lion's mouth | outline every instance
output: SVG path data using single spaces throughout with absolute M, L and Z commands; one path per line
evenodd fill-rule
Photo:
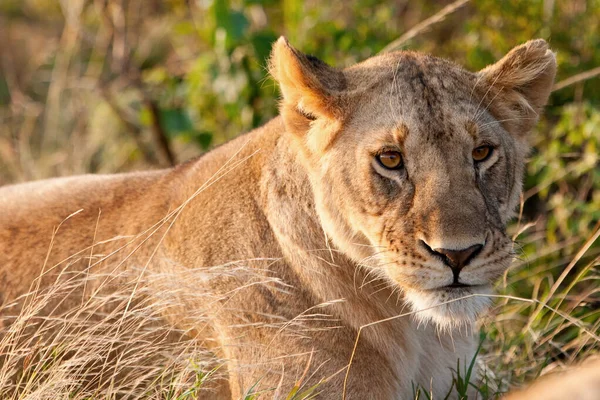
M 461 283 L 454 283 L 432 289 L 430 291 L 442 291 L 459 293 L 462 292 L 473 292 L 473 290 L 483 289 L 488 287 L 488 285 L 473 285 Z
M 466 284 L 462 283 L 453 283 L 451 284 L 443 287 L 441 288 L 447 289 L 466 288 L 472 287 L 473 285 Z

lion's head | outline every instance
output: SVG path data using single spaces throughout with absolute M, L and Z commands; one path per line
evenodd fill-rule
M 343 70 L 333 68 L 313 57 L 301 54 L 282 37 L 275 46 L 271 60 L 271 72 L 278 81 L 283 95 L 281 111 L 288 132 L 293 136 L 311 180 L 318 214 L 325 231 L 339 249 L 357 262 L 398 285 L 419 315 L 445 326 L 472 321 L 487 308 L 488 300 L 481 296 L 451 301 L 475 293 L 489 293 L 491 284 L 506 270 L 513 256 L 512 242 L 504 229 L 519 200 L 524 159 L 528 149 L 524 136 L 533 126 L 550 93 L 556 70 L 555 57 L 544 40 L 534 40 L 515 48 L 498 62 L 477 73 L 469 72 L 448 61 L 412 52 L 397 52 L 380 55 Z

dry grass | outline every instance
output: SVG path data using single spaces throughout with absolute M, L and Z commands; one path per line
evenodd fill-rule
M 4 317 L 12 323 L 0 333 L 0 352 L 2 359 L 0 370 L 0 399 L 47 399 L 70 398 L 78 399 L 143 398 L 177 399 L 200 388 L 207 378 L 219 364 L 212 355 L 199 349 L 198 344 L 186 337 L 185 333 L 172 327 L 162 320 L 161 313 L 173 305 L 160 301 L 161 293 L 154 292 L 150 298 L 146 289 L 140 290 L 133 304 L 129 302 L 132 288 L 124 287 L 112 293 L 99 293 L 82 300 L 81 306 L 66 312 L 45 315 L 40 312 L 45 306 L 69 295 L 84 284 L 83 279 L 74 279 L 28 295 L 25 300 L 26 305 L 15 318 Z M 10 314 L 10 305 L 0 312 L 6 316 Z
M 45 314 L 41 311 L 48 305 L 73 294 L 92 281 L 102 279 L 110 286 L 106 276 L 76 276 L 47 288 L 37 290 L 34 285 L 31 293 L 21 299 L 25 305 L 17 316 L 8 317 L 14 305 L 8 304 L 0 312 L 6 327 L 0 332 L 0 399 L 51 399 L 60 398 L 89 399 L 131 398 L 192 399 L 212 389 L 213 380 L 222 378 L 220 372 L 224 361 L 205 351 L 183 331 L 168 324 L 162 317 L 181 305 L 182 294 L 188 297 L 185 306 L 191 304 L 203 306 L 192 311 L 182 326 L 202 326 L 206 309 L 214 308 L 220 299 L 187 286 L 195 282 L 226 274 L 233 276 L 253 274 L 240 262 L 197 271 L 169 268 L 160 273 L 145 272 L 144 284 L 139 286 L 139 276 L 132 276 L 131 284 L 104 291 L 101 287 L 88 297 L 82 297 L 80 305 L 67 311 Z M 574 362 L 597 352 L 600 346 L 598 310 L 589 310 L 589 305 L 598 301 L 598 248 L 591 246 L 600 234 L 600 225 L 591 236 L 575 247 L 565 242 L 564 247 L 577 249 L 569 266 L 547 291 L 539 291 L 543 281 L 549 279 L 550 268 L 542 264 L 540 270 L 532 271 L 523 267 L 537 260 L 520 261 L 499 285 L 498 303 L 491 317 L 484 321 L 480 334 L 486 337 L 480 357 L 485 376 L 479 387 L 481 398 L 492 399 L 511 385 Z M 304 327 L 302 321 L 312 318 L 314 309 L 294 320 L 275 323 L 269 329 L 301 332 Z M 240 291 L 249 285 L 282 285 L 277 281 L 266 281 L 262 278 L 247 276 Z M 528 299 L 511 295 L 511 288 L 525 283 L 532 294 Z M 292 398 L 308 398 L 315 393 L 311 390 L 304 393 L 291 393 Z M 457 380 L 464 379 L 465 372 L 458 367 Z M 418 396 L 428 397 L 426 391 L 417 391 Z M 396 318 L 411 318 L 411 312 Z M 578 270 L 572 277 L 570 273 L 576 265 Z M 188 294 L 197 292 L 196 298 L 190 299 Z M 456 393 L 461 394 L 461 388 L 455 387 Z

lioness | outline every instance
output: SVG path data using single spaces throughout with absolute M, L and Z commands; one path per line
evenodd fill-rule
M 503 400 L 528 400 L 532 399 L 553 400 L 562 400 L 566 399 L 575 400 L 598 400 L 600 397 L 600 358 L 592 356 L 580 365 L 572 367 L 561 373 L 545 376 L 535 382 L 529 387 L 520 391 L 516 391 L 504 397 Z
M 556 68 L 555 57 L 544 40 L 533 40 L 513 49 L 500 61 L 474 74 L 448 61 L 410 51 L 382 54 L 345 69 L 336 69 L 293 48 L 283 37 L 273 47 L 269 69 L 282 89 L 281 116 L 197 159 L 167 170 L 103 176 L 79 176 L 4 187 L 0 191 L 0 296 L 6 305 L 31 290 L 31 282 L 41 274 L 40 288 L 78 273 L 142 271 L 138 278 L 142 285 L 150 272 L 170 274 L 183 270 L 206 271 L 205 277 L 181 285 L 192 289 L 177 292 L 181 303 L 166 316 L 227 361 L 228 384 L 220 392 L 224 398 L 240 398 L 249 389 L 271 389 L 269 396 L 285 396 L 300 379 L 307 388 L 317 383 L 322 398 L 376 399 L 409 399 L 418 384 L 442 398 L 450 388 L 453 367 L 471 362 L 477 343 L 467 328 L 488 308 L 491 283 L 507 269 L 513 256 L 512 243 L 504 230 L 520 196 L 527 133 L 535 124 L 551 90 Z M 211 293 L 217 300 L 210 305 L 194 301 L 196 293 Z M 71 307 L 81 300 L 81 294 L 61 301 L 59 307 Z M 195 324 L 194 314 L 206 315 L 209 324 Z

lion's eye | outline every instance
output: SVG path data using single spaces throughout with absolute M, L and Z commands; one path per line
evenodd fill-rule
M 401 153 L 396 151 L 386 151 L 376 156 L 378 161 L 384 168 L 392 170 L 398 169 L 403 166 L 403 162 Z
M 475 148 L 472 152 L 472 156 L 474 161 L 477 162 L 482 162 L 486 160 L 491 156 L 493 152 L 493 148 L 490 146 L 486 145 Z

